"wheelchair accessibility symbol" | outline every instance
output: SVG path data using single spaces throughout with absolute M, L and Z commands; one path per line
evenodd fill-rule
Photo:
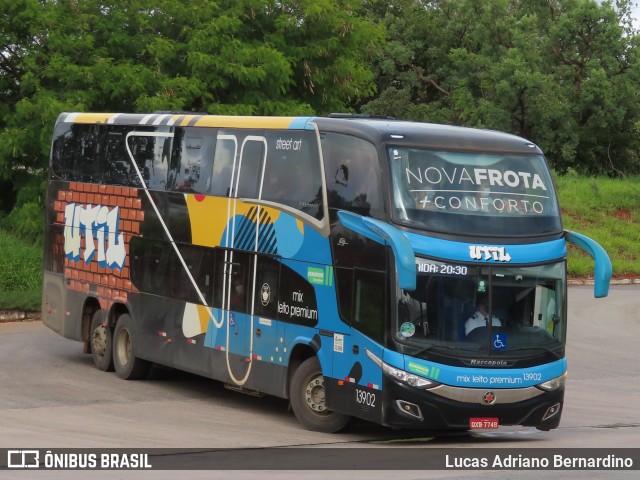
M 499 351 L 506 350 L 507 346 L 507 339 L 506 334 L 502 333 L 497 333 L 493 335 L 493 349 Z

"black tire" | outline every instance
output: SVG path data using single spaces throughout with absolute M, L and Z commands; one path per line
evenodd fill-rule
M 299 422 L 306 428 L 310 430 L 328 433 L 334 433 L 343 429 L 351 418 L 347 415 L 328 410 L 325 403 L 325 394 L 324 381 L 318 357 L 311 357 L 303 362 L 293 374 L 290 387 L 290 400 L 292 409 Z
M 148 372 L 151 365 L 148 361 L 141 359 L 136 356 L 135 347 L 136 343 L 133 328 L 133 323 L 129 315 L 124 314 L 119 317 L 113 335 L 113 361 L 116 373 L 121 378 L 127 380 L 133 380 L 145 377 Z
M 114 371 L 112 351 L 112 343 L 113 333 L 110 327 L 103 323 L 102 314 L 102 310 L 97 310 L 92 316 L 89 335 L 89 343 L 93 361 L 97 369 L 104 371 Z

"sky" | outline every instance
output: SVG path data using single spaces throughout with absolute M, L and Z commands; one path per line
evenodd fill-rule
M 634 17 L 634 24 L 636 28 L 640 28 L 640 4 L 636 3 L 634 3 L 631 8 L 632 14 L 633 19 Z

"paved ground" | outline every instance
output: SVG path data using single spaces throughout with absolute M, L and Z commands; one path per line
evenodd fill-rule
M 568 342 L 569 376 L 561 428 L 547 433 L 525 428 L 506 428 L 493 432 L 459 435 L 427 435 L 415 432 L 395 431 L 362 422 L 353 422 L 345 433 L 337 435 L 320 434 L 303 430 L 287 410 L 287 401 L 273 398 L 253 398 L 225 390 L 219 383 L 158 368 L 149 380 L 134 382 L 120 381 L 114 374 L 99 372 L 93 366 L 90 356 L 82 355 L 80 343 L 61 338 L 37 321 L 0 323 L 0 448 L 34 448 L 185 447 L 203 449 L 208 452 L 227 447 L 247 449 L 246 465 L 250 465 L 252 449 L 277 446 L 348 447 L 408 446 L 421 449 L 535 448 L 607 448 L 640 446 L 640 363 L 638 359 L 638 340 L 640 336 L 640 286 L 612 287 L 610 297 L 594 301 L 589 287 L 574 287 L 569 290 L 569 325 Z M 304 472 L 304 478 L 369 478 L 375 480 L 392 478 L 467 478 L 472 474 L 476 478 L 538 478 L 541 472 L 377 471 L 369 472 Z M 90 478 L 244 478 L 300 478 L 302 471 L 260 472 L 250 471 L 189 472 L 180 476 L 173 472 L 116 472 L 90 472 Z M 21 474 L 5 478 L 71 478 L 72 472 L 10 472 Z M 604 472 L 553 472 L 553 478 L 602 478 Z M 608 479 L 639 477 L 628 472 L 605 472 Z M 87 472 L 75 472 L 72 478 L 87 478 Z

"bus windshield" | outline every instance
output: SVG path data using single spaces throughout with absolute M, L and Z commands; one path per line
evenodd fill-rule
M 389 161 L 391 165 L 393 200 L 392 214 L 395 221 L 414 227 L 451 234 L 511 237 L 551 234 L 561 232 L 562 228 L 554 188 L 543 156 L 539 154 L 496 154 L 429 150 L 418 148 L 393 146 L 388 148 Z
M 401 343 L 426 351 L 435 348 L 442 352 L 458 353 L 502 355 L 507 358 L 528 355 L 534 356 L 542 353 L 559 351 L 565 343 L 566 326 L 564 310 L 565 280 L 565 262 L 529 267 L 501 267 L 453 264 L 417 258 L 417 288 L 413 291 L 399 290 L 397 305 L 397 323 L 394 337 Z

